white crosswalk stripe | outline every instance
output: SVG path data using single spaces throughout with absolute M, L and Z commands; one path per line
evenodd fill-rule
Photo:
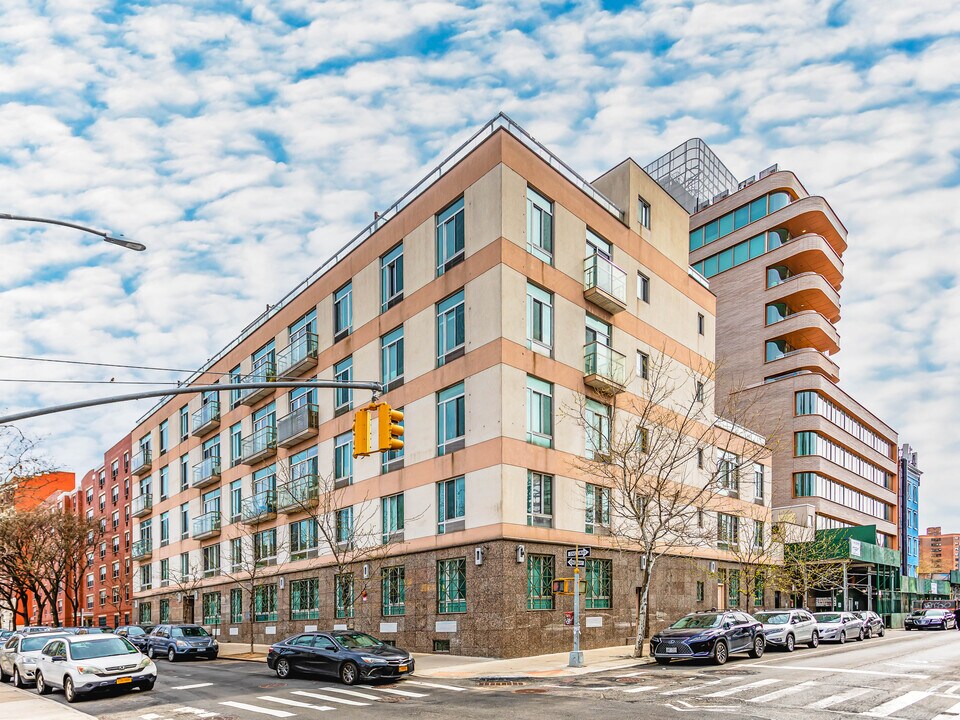
M 960 688 L 960 684 L 954 684 L 949 688 L 945 691 L 949 694 L 956 694 Z
M 719 691 L 705 695 L 704 697 L 725 697 L 756 688 L 767 686 L 782 681 L 777 678 L 767 678 L 755 682 L 740 686 Z
M 614 676 L 615 679 L 624 678 L 634 677 L 643 674 L 643 671 L 637 671 L 629 673 Z
M 325 692 L 332 692 L 376 701 L 380 699 L 379 696 L 347 689 L 328 687 L 323 688 Z
M 459 692 L 467 691 L 467 688 L 427 682 L 408 680 L 403 683 L 421 686 L 442 689 Z
M 732 676 L 691 686 L 679 688 L 674 690 L 662 692 L 661 695 L 673 695 L 691 693 L 706 687 L 722 683 L 743 679 L 744 676 Z
M 956 720 L 960 715 L 960 703 L 957 703 L 943 712 L 935 716 L 932 720 Z
M 320 711 L 329 711 L 334 709 L 333 707 L 313 704 L 290 699 L 273 696 L 258 696 L 258 700 L 263 700 L 291 706 L 317 710 Z
M 248 711 L 281 718 L 294 717 L 296 713 L 280 710 L 275 710 L 270 708 L 266 708 L 246 703 L 231 701 L 225 701 L 218 704 Z
M 797 685 L 777 690 L 755 698 L 748 700 L 748 702 L 757 703 L 764 703 L 779 699 L 794 694 L 802 692 L 810 688 L 818 685 L 818 683 L 812 681 L 808 681 Z
M 308 697 L 334 703 L 352 706 L 368 706 L 368 703 L 351 700 L 341 697 L 337 697 L 306 691 L 293 691 L 293 694 L 301 696 Z
M 427 694 L 408 691 L 398 690 L 390 688 L 362 685 L 361 687 L 385 693 L 407 697 L 418 698 L 429 696 Z
M 898 711 L 903 709 L 929 696 L 930 693 L 923 691 L 910 691 L 876 707 L 872 710 L 859 713 L 862 715 L 870 717 L 887 717 Z
M 872 688 L 855 688 L 850 690 L 832 695 L 804 706 L 807 709 L 825 709 L 874 691 Z
M 658 689 L 659 686 L 640 686 L 642 687 L 625 688 L 624 691 L 626 693 L 638 693 L 650 691 Z

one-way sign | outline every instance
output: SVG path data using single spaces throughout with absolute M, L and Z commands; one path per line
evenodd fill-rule
M 566 552 L 566 556 L 568 559 L 577 557 L 582 558 L 590 557 L 591 551 L 591 547 L 577 547 L 579 548 L 567 549 Z
M 569 557 L 565 560 L 568 567 L 574 567 L 585 568 L 585 559 L 581 558 Z

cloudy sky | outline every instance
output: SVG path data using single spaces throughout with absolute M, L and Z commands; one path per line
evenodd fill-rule
M 842 385 L 918 447 L 925 472 L 920 521 L 960 531 L 960 494 L 952 491 L 960 445 L 955 423 L 960 407 L 960 120 L 960 14 L 953 0 L 786 0 L 765 2 L 463 0 L 204 1 L 4 0 L 0 47 L 0 212 L 68 218 L 126 234 L 149 245 L 146 254 L 127 252 L 72 231 L 0 222 L 0 354 L 193 369 L 385 208 L 439 159 L 502 109 L 588 178 L 630 156 L 644 164 L 691 136 L 704 137 L 739 178 L 776 162 L 797 172 L 810 192 L 826 196 L 850 231 L 843 290 Z M 80 474 L 102 462 L 102 453 L 133 426 L 147 402 L 27 421 L 22 428 L 44 436 L 52 459 Z M 79 380 L 176 380 L 180 375 L 0 360 L 0 378 Z M 0 382 L 0 407 L 11 411 L 119 391 L 116 387 Z

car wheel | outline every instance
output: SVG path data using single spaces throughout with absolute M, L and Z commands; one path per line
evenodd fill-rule
M 865 640 L 864 639 L 864 631 L 862 627 L 858 630 L 857 642 Z
M 144 691 L 151 691 L 153 690 L 155 685 L 155 681 L 147 684 L 142 687 L 143 692 Z
M 846 635 L 845 631 L 841 631 L 838 637 L 838 640 L 839 644 L 845 644 L 846 642 Z
M 657 664 L 662 665 L 668 665 L 670 662 L 670 658 L 662 657 L 657 657 L 656 660 Z
M 755 637 L 752 648 L 749 654 L 751 658 L 758 659 L 763 656 L 765 648 L 765 641 L 763 637 Z
M 155 652 L 154 648 L 151 644 L 150 646 L 148 646 L 146 651 L 147 657 L 151 659 L 151 660 L 155 659 Z
M 819 634 L 815 629 L 811 635 L 811 639 L 808 644 L 808 647 L 815 649 L 819 646 Z
M 174 648 L 170 647 L 167 653 L 167 657 L 168 661 L 172 662 L 176 662 L 177 656 Z
M 23 681 L 18 668 L 14 667 L 13 683 L 16 688 L 24 688 L 27 686 Z
M 872 629 L 868 627 L 866 629 L 864 633 L 865 637 L 864 639 L 871 639 L 872 635 Z
M 713 662 L 717 665 L 724 665 L 728 659 L 728 649 L 726 643 L 723 641 L 718 641 L 715 646 L 713 657 Z
M 5 683 L 9 682 L 12 676 L 8 674 L 0 668 L 0 682 Z
M 351 661 L 345 661 L 340 668 L 339 675 L 342 682 L 347 685 L 355 685 L 359 680 L 359 670 L 356 664 Z
M 278 677 L 278 678 L 285 679 L 292 675 L 292 668 L 290 665 L 288 660 L 284 659 L 279 659 L 276 665 L 275 671 Z
M 46 695 L 51 694 L 52 690 L 45 682 L 41 673 L 38 671 L 36 675 L 36 686 L 38 694 L 42 695 Z
M 208 654 L 207 659 L 212 660 L 217 660 L 218 658 L 218 654 L 216 653 L 210 655 L 209 656 Z
M 795 649 L 795 639 L 793 635 L 787 635 L 785 642 L 785 648 L 786 652 L 793 652 Z
M 79 699 L 75 689 L 73 681 L 69 676 L 65 676 L 63 683 L 63 688 L 65 697 L 68 703 L 74 703 Z
M 882 637 L 881 638 L 885 636 L 885 627 L 882 626 L 879 631 L 878 633 L 878 637 Z

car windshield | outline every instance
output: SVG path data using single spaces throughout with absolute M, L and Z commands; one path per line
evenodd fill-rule
M 171 631 L 171 637 L 207 637 L 210 635 L 202 627 L 188 626 L 189 627 L 177 628 L 173 628 Z
M 137 649 L 124 638 L 115 637 L 102 639 L 77 641 L 71 644 L 71 655 L 74 660 L 85 660 L 113 656 L 140 653 Z
M 41 650 L 51 639 L 51 636 L 47 635 L 41 635 L 43 636 L 29 637 L 24 637 L 21 642 L 20 652 L 29 652 Z
M 754 617 L 762 623 L 767 624 L 775 625 L 788 624 L 790 615 L 786 613 L 760 612 L 762 613 L 755 613 Z
M 939 617 L 944 615 L 946 613 L 942 610 L 931 609 L 923 612 L 928 617 Z
M 818 622 L 829 623 L 838 623 L 841 619 L 841 615 L 838 613 L 818 613 L 814 615 Z
M 337 641 L 346 648 L 368 648 L 382 646 L 382 642 L 364 633 L 351 633 L 336 636 Z
M 715 628 L 720 626 L 722 622 L 722 615 L 718 614 L 699 614 L 697 615 L 689 615 L 682 618 L 671 625 L 670 629 L 694 629 Z
M 146 634 L 142 628 L 136 627 L 131 627 L 127 629 L 127 635 L 132 636 L 144 635 Z

